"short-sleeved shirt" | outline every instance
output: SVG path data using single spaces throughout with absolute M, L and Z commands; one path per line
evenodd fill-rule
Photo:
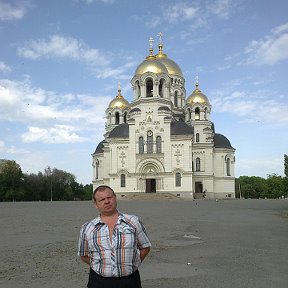
M 91 221 L 84 224 L 81 229 L 78 246 L 78 256 L 90 256 L 90 267 L 98 274 L 105 277 L 120 277 L 130 275 L 138 269 L 141 264 L 140 255 L 140 249 L 150 247 L 151 244 L 141 221 L 137 216 L 119 213 L 118 219 L 113 231 L 112 241 L 110 241 L 108 225 L 103 222 L 99 216 Z

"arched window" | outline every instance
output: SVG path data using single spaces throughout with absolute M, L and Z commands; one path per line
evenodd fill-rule
M 164 92 L 163 94 L 164 90 L 164 81 L 165 80 L 161 79 L 159 85 L 159 95 L 162 99 L 164 96 Z
M 199 142 L 199 133 L 196 133 L 196 142 Z
M 112 124 L 111 119 L 111 113 L 109 113 L 108 116 L 108 124 Z
M 121 177 L 121 187 L 126 187 L 126 178 L 125 174 L 121 174 L 120 179 Z
M 144 152 L 144 140 L 142 136 L 140 137 L 139 138 L 139 154 L 143 154 Z
M 149 77 L 146 81 L 146 97 L 153 97 L 153 80 L 150 78 Z
M 226 170 L 227 176 L 231 176 L 231 162 L 230 158 L 227 158 L 226 163 Z
M 95 165 L 95 171 L 96 169 L 95 173 L 96 171 L 95 175 L 95 179 L 98 179 L 99 177 L 99 161 L 97 158 Z
M 127 112 L 125 112 L 123 116 L 123 119 L 124 123 L 127 123 Z
M 198 156 L 196 159 L 196 171 L 200 171 L 200 167 L 201 169 L 200 164 L 200 159 Z
M 177 107 L 178 107 L 178 91 L 175 91 L 174 98 L 174 106 Z
M 187 111 L 188 115 L 188 120 L 191 120 L 191 112 L 190 107 Z
M 152 152 L 153 154 L 153 134 L 151 130 L 150 129 L 147 133 L 147 153 L 151 154 Z
M 181 187 L 181 175 L 178 171 L 175 175 L 175 186 L 177 187 Z
M 141 91 L 139 81 L 136 81 L 136 97 L 139 98 L 140 98 L 141 94 Z
M 195 120 L 200 120 L 200 110 L 198 106 L 195 110 Z
M 204 119 L 207 120 L 207 107 L 205 107 L 204 112 Z
M 157 136 L 156 139 L 156 153 L 161 153 L 161 136 Z
M 119 112 L 116 112 L 115 115 L 115 124 L 119 124 L 120 120 L 120 117 Z

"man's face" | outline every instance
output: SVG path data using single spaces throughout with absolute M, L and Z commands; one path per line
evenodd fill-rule
M 97 193 L 95 195 L 95 205 L 98 209 L 101 214 L 104 215 L 111 215 L 116 211 L 117 205 L 116 197 L 110 189 L 106 189 L 102 191 L 97 191 Z

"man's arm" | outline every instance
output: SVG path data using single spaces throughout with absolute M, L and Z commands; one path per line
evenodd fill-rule
M 144 259 L 146 256 L 147 256 L 150 251 L 150 247 L 148 247 L 140 249 L 140 257 L 142 263 Z
M 88 256 L 80 256 L 80 257 L 82 261 L 90 266 L 90 257 Z

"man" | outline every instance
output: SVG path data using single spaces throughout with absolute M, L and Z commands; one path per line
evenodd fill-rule
M 87 288 L 141 288 L 141 281 L 138 269 L 144 259 L 150 251 L 151 244 L 148 238 L 143 225 L 136 215 L 121 214 L 117 209 L 117 203 L 116 196 L 112 188 L 103 184 L 93 191 L 93 201 L 96 208 L 98 208 L 100 215 L 91 221 L 84 224 L 81 229 L 80 234 L 78 248 L 78 254 L 84 262 L 91 266 Z

